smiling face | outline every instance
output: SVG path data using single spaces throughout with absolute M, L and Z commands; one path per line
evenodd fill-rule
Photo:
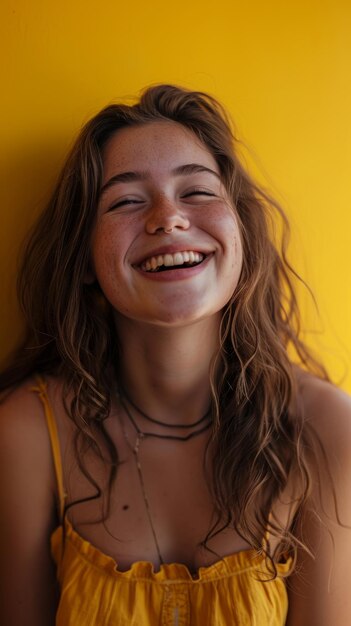
M 242 262 L 242 248 L 237 218 L 220 178 L 218 165 L 209 151 L 192 132 L 176 122 L 158 121 L 117 131 L 108 141 L 103 154 L 104 175 L 96 222 L 92 238 L 92 264 L 94 273 L 106 298 L 115 309 L 117 320 L 120 315 L 136 321 L 162 325 L 180 325 L 194 322 L 219 313 L 231 297 L 238 283 Z

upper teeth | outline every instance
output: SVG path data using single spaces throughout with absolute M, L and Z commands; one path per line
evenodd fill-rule
M 203 260 L 205 255 L 197 252 L 191 251 L 184 251 L 182 252 L 178 252 L 174 254 L 167 254 L 163 255 L 153 256 L 145 260 L 141 265 L 141 269 L 145 271 L 153 271 L 157 269 L 162 266 L 168 267 L 181 265 L 185 263 L 198 263 Z

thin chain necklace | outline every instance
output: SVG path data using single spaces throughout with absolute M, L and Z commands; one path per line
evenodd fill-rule
M 125 428 L 124 418 L 121 415 L 121 424 L 124 437 L 128 446 L 132 452 L 135 460 L 140 485 L 148 518 L 154 541 L 160 564 L 164 564 L 165 562 L 162 556 L 153 522 L 150 504 L 145 485 L 139 453 L 141 443 L 146 437 L 151 437 L 174 440 L 186 441 L 208 429 L 211 424 L 211 420 L 203 427 L 188 435 L 183 437 L 171 435 L 160 435 L 153 433 L 146 433 L 140 430 L 132 416 L 121 395 L 120 396 L 120 401 L 123 408 L 136 433 L 136 441 L 133 447 Z M 196 424 L 201 423 L 205 418 L 201 418 Z M 210 416 L 210 410 L 209 410 L 204 417 Z

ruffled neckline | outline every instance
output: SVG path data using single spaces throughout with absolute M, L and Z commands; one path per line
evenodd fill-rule
M 267 567 L 264 555 L 254 549 L 246 549 L 224 557 L 209 566 L 200 566 L 193 576 L 187 565 L 180 563 L 162 564 L 159 570 L 155 572 L 153 563 L 146 561 L 135 561 L 128 570 L 120 570 L 114 558 L 104 553 L 80 535 L 66 518 L 64 533 L 62 524 L 52 532 L 51 540 L 52 550 L 56 562 L 59 568 L 62 552 L 62 545 L 64 540 L 69 542 L 81 558 L 115 577 L 128 580 L 143 579 L 151 580 L 155 582 L 163 582 L 172 580 L 187 581 L 195 584 L 201 582 L 241 574 L 249 570 L 255 569 L 258 577 L 262 576 L 262 581 L 270 578 L 272 574 Z M 292 562 L 292 557 L 287 557 L 284 561 L 276 564 L 277 572 L 280 577 L 285 577 L 289 574 Z

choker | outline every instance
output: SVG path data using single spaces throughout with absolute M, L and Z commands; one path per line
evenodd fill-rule
M 142 417 L 151 422 L 164 427 L 173 428 L 181 428 L 183 429 L 192 428 L 199 425 L 207 419 L 210 413 L 211 409 L 210 409 L 197 421 L 190 424 L 173 424 L 165 423 L 161 421 L 151 417 L 139 408 L 131 399 L 124 390 L 120 395 L 121 399 L 125 398 L 127 401 Z
M 210 418 L 210 408 L 202 418 L 192 424 L 168 424 L 150 417 L 140 410 L 125 394 L 120 395 L 120 402 L 139 439 L 151 437 L 162 439 L 176 440 L 181 441 L 186 441 L 200 434 L 209 428 L 212 422 Z M 192 428 L 206 422 L 202 427 L 198 428 L 190 434 L 183 436 L 156 434 L 157 433 L 146 432 L 142 431 L 137 424 L 124 400 L 124 397 L 130 404 L 136 410 L 146 419 L 163 427 L 178 428 Z

